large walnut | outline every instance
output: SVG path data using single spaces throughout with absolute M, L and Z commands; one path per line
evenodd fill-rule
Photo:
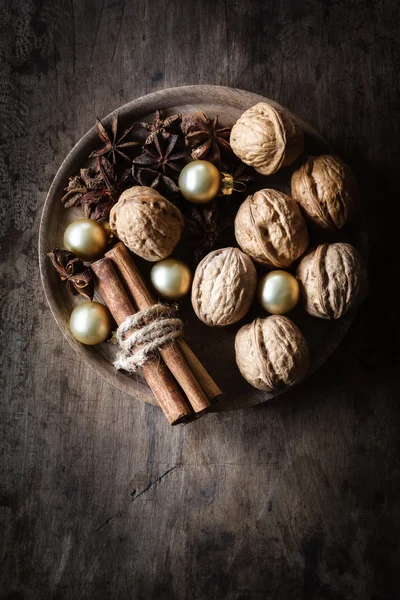
M 298 327 L 288 318 L 284 316 L 273 315 L 263 319 L 258 318 L 248 325 L 243 326 L 236 335 L 235 343 L 236 361 L 242 376 L 255 388 L 271 392 L 291 386 L 297 383 L 306 376 L 309 366 L 309 353 L 307 343 Z
M 253 167 L 260 173 L 264 175 L 271 175 L 284 166 L 290 165 L 303 151 L 304 141 L 302 132 L 295 120 L 282 110 L 278 109 L 267 103 L 260 102 L 243 113 L 231 130 L 230 142 L 233 152 L 245 163 Z
M 180 239 L 184 224 L 183 218 L 179 210 L 154 189 L 146 186 L 135 186 L 124 191 L 110 213 L 110 225 L 113 232 L 132 252 L 145 259 L 152 262 L 158 261 L 169 256 L 173 251 Z
M 257 283 L 257 273 L 251 259 L 237 248 L 226 248 L 210 252 L 199 264 L 195 273 L 192 288 L 192 304 L 195 312 L 199 319 L 209 326 L 226 326 L 237 322 L 246 314 L 249 309 L 253 299 Z
M 360 254 L 354 247 L 346 243 L 336 243 L 330 244 L 324 243 L 309 253 L 301 260 L 296 275 L 300 285 L 302 300 L 307 312 L 315 317 L 330 319 L 338 319 L 361 302 L 367 290 L 367 274 Z
M 298 206 L 294 200 L 279 191 L 271 189 L 263 189 L 248 197 L 241 205 L 235 219 L 235 233 L 236 239 L 241 248 L 256 261 L 270 267 L 287 268 L 306 250 L 308 243 L 308 234 L 306 225 Z
M 358 208 L 358 191 L 357 184 L 349 167 L 338 157 L 331 155 L 324 155 L 316 157 L 309 157 L 301 167 L 293 173 L 291 185 L 292 198 L 299 203 L 307 217 L 315 224 L 321 228 L 328 230 L 335 230 L 340 229 L 355 216 Z

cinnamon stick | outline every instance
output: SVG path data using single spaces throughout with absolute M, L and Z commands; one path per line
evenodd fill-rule
M 220 390 L 185 342 L 180 339 L 179 344 L 175 342 L 161 349 L 160 352 L 166 364 L 184 391 L 194 411 L 198 413 L 204 410 L 210 406 L 210 400 L 221 394 Z M 131 256 L 123 243 L 118 243 L 105 255 L 113 261 L 122 280 L 129 290 L 138 309 L 143 310 L 154 305 L 156 301 L 148 289 Z
M 142 368 L 143 375 L 165 414 L 170 424 L 174 425 L 186 420 L 191 415 L 191 411 L 170 372 L 162 361 L 158 359 L 151 359 Z M 98 289 L 118 325 L 122 323 L 126 318 L 136 312 L 109 258 L 104 258 L 92 263 L 91 268 L 95 275 Z
M 204 391 L 209 401 L 212 402 L 222 395 L 222 392 L 216 383 L 207 371 L 203 365 L 188 345 L 183 339 L 179 339 L 177 342 L 182 354 L 194 375 Z

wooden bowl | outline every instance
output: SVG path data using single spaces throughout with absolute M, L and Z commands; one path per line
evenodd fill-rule
M 104 343 L 94 347 L 82 345 L 73 338 L 69 330 L 69 316 L 74 306 L 83 299 L 70 296 L 47 257 L 47 252 L 56 247 L 62 247 L 63 232 L 70 222 L 83 216 L 80 209 L 65 209 L 60 201 L 70 176 L 75 175 L 87 161 L 87 157 L 99 144 L 94 126 L 74 147 L 61 165 L 49 190 L 42 214 L 39 241 L 39 259 L 42 282 L 50 308 L 61 330 L 78 355 L 113 386 L 134 397 L 150 403 L 157 403 L 141 375 L 132 376 L 116 372 L 112 364 L 116 349 L 110 344 Z M 121 126 L 138 121 L 151 121 L 157 109 L 161 109 L 164 114 L 189 113 L 201 110 L 211 117 L 218 115 L 220 123 L 224 126 L 232 125 L 246 109 L 261 101 L 268 102 L 284 110 L 297 120 L 305 136 L 306 151 L 310 154 L 332 153 L 330 146 L 313 128 L 275 102 L 250 92 L 216 86 L 186 86 L 159 91 L 134 100 L 118 109 Z M 234 337 L 239 328 L 264 312 L 255 304 L 246 317 L 239 324 L 224 328 L 209 328 L 196 318 L 188 298 L 182 302 L 181 313 L 186 326 L 186 340 L 212 375 L 226 395 L 218 405 L 218 410 L 251 406 L 265 401 L 277 395 L 260 391 L 253 388 L 242 378 L 236 366 L 234 354 Z M 311 361 L 310 374 L 323 364 L 335 349 L 347 331 L 354 317 L 354 313 L 349 313 L 337 321 L 327 321 L 310 317 L 299 307 L 289 315 L 300 327 L 310 346 Z M 329 241 L 347 241 L 357 247 L 366 259 L 367 247 L 366 227 L 361 215 L 347 226 L 337 235 L 329 237 Z M 259 187 L 273 187 L 290 194 L 290 179 L 294 167 L 281 169 L 275 176 L 265 178 L 265 183 Z M 105 126 L 110 126 L 113 112 L 103 120 Z

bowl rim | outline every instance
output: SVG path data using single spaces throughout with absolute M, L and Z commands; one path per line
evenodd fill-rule
M 46 234 L 52 214 L 51 208 L 55 198 L 64 189 L 73 170 L 75 164 L 81 166 L 88 156 L 87 148 L 94 145 L 97 139 L 96 127 L 92 126 L 73 146 L 58 168 L 47 193 L 41 214 L 39 230 L 38 248 L 40 276 L 46 299 L 56 323 L 69 343 L 83 360 L 101 377 L 118 389 L 136 398 L 140 395 L 141 399 L 152 404 L 157 404 L 146 383 L 139 378 L 135 379 L 126 375 L 118 377 L 114 371 L 114 380 L 110 380 L 110 370 L 104 365 L 106 359 L 76 341 L 65 326 L 65 320 L 58 306 L 58 302 L 48 282 L 49 262 L 47 257 Z M 193 104 L 201 107 L 202 102 L 221 104 L 225 95 L 231 107 L 236 102 L 239 109 L 244 111 L 243 103 L 248 104 L 247 108 L 259 102 L 267 102 L 294 118 L 303 131 L 320 140 L 326 147 L 330 147 L 327 141 L 313 127 L 277 102 L 259 94 L 241 89 L 215 85 L 189 85 L 163 89 L 141 96 L 122 105 L 101 119 L 106 127 L 110 125 L 114 115 L 118 114 L 121 119 L 136 112 L 135 119 L 154 113 L 158 108 L 166 110 L 177 105 Z M 340 343 L 354 319 L 355 314 L 349 313 L 341 319 L 341 332 L 322 361 L 317 360 L 307 377 L 324 363 Z M 271 394 L 264 392 L 263 399 L 253 402 L 246 402 L 246 407 L 264 402 L 280 394 L 275 393 Z M 227 403 L 224 409 L 243 407 L 244 403 L 235 406 Z M 366 231 L 364 244 L 366 253 L 368 247 Z M 85 151 L 85 159 L 81 158 Z

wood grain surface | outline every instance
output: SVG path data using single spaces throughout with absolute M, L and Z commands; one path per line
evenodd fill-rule
M 115 0 L 0 0 L 0 205 L 1 289 L 0 548 L 0 596 L 2 600 L 70 599 L 167 600 L 351 599 L 392 600 L 399 596 L 398 572 L 400 555 L 399 330 L 396 299 L 398 174 L 400 138 L 399 9 L 395 0 L 277 1 Z M 214 414 L 184 427 L 171 428 L 157 407 L 138 402 L 103 381 L 74 353 L 53 320 L 41 289 L 37 255 L 39 219 L 47 191 L 62 159 L 93 123 L 94 115 L 104 116 L 128 101 L 150 92 L 186 84 L 215 84 L 244 89 L 275 99 L 315 127 L 353 168 L 360 185 L 369 225 L 371 291 L 345 339 L 329 361 L 305 383 L 282 397 L 255 408 Z

